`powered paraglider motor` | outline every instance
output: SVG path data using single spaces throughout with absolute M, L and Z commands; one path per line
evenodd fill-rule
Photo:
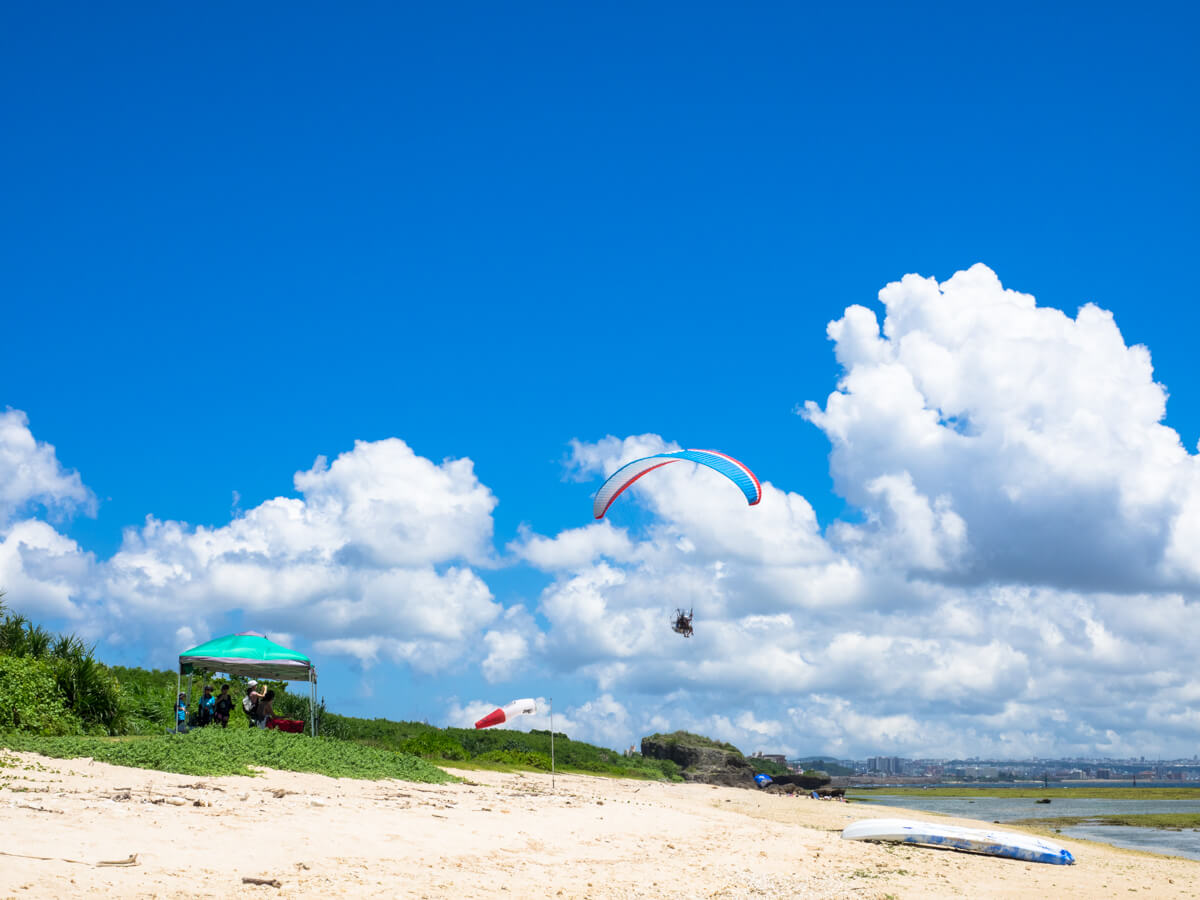
M 672 626 L 673 631 L 689 639 L 693 634 L 693 630 L 692 623 L 693 613 L 691 609 L 685 614 L 682 609 L 677 609 L 675 619 Z

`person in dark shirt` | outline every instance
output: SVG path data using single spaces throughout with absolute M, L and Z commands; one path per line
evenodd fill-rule
M 220 723 L 223 728 L 227 727 L 230 713 L 232 709 L 233 703 L 228 684 L 222 686 L 220 694 L 215 699 L 213 716 L 215 720 Z

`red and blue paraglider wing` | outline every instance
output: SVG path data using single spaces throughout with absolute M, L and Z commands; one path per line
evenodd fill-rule
M 688 449 L 657 454 L 627 463 L 610 476 L 601 487 L 594 500 L 594 518 L 601 519 L 618 496 L 627 488 L 643 476 L 663 466 L 682 461 L 689 461 L 709 467 L 727 477 L 742 491 L 750 505 L 757 505 L 761 499 L 761 485 L 752 471 L 741 462 L 723 453 L 707 450 Z

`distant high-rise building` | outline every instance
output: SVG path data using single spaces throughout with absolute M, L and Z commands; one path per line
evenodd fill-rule
M 868 771 L 884 774 L 892 774 L 897 775 L 902 774 L 904 760 L 898 757 L 871 757 L 868 761 Z

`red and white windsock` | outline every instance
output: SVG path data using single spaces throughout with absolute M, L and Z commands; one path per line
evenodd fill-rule
M 496 709 L 479 720 L 475 724 L 475 729 L 481 729 L 504 723 L 518 715 L 527 715 L 536 713 L 536 704 L 534 699 L 527 698 L 513 701 L 502 707 Z

